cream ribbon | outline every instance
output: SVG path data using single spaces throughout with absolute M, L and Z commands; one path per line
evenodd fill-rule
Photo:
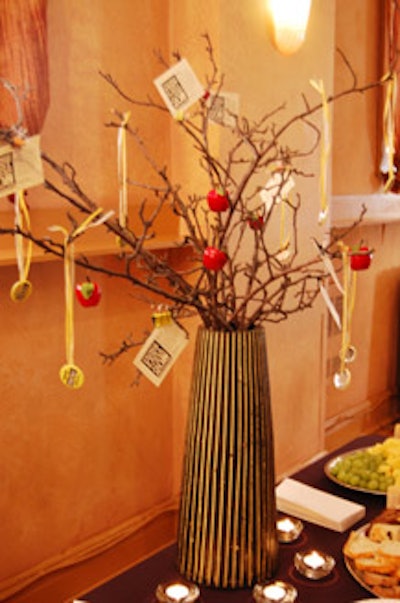
M 344 293 L 344 289 L 336 273 L 335 269 L 331 260 L 325 252 L 321 250 L 316 241 L 313 241 L 318 251 L 322 261 L 326 269 L 330 275 L 335 285 L 339 291 L 343 295 Z M 341 330 L 342 326 L 341 319 L 331 299 L 327 290 L 322 281 L 320 281 L 319 286 L 323 299 L 329 311 L 339 330 Z
M 118 149 L 118 174 L 119 196 L 119 213 L 118 220 L 121 227 L 125 228 L 127 224 L 128 213 L 127 174 L 127 156 L 126 133 L 126 127 L 130 118 L 131 112 L 127 112 L 123 114 L 123 118 L 118 129 L 117 147 Z
M 286 222 L 287 222 L 286 215 L 287 213 L 286 200 L 282 198 L 280 205 L 280 233 L 279 237 L 280 243 L 280 252 L 289 252 L 290 244 L 290 234 L 287 233 L 287 229 Z
M 330 152 L 330 116 L 329 107 L 325 90 L 324 84 L 322 80 L 310 80 L 311 86 L 321 95 L 322 107 L 322 137 L 321 146 L 320 169 L 320 210 L 318 222 L 322 226 L 325 222 L 329 211 L 328 202 L 327 184 L 328 182 L 328 163 Z
M 343 329 L 342 328 L 342 325 L 340 317 L 324 285 L 320 281 L 319 285 L 320 291 L 329 311 L 339 330 Z

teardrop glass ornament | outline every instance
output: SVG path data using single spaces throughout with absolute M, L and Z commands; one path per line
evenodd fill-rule
M 351 374 L 348 368 L 346 368 L 343 370 L 335 373 L 333 378 L 333 382 L 336 389 L 343 390 L 347 388 L 350 384 L 351 380 Z

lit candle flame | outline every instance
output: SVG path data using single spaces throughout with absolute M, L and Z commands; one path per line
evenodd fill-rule
M 272 584 L 267 586 L 263 588 L 263 594 L 266 598 L 266 600 L 271 601 L 276 601 L 278 602 L 283 600 L 286 594 L 286 592 L 285 588 L 279 585 Z
M 318 569 L 322 567 L 324 565 L 325 561 L 324 557 L 321 554 L 316 551 L 312 551 L 312 552 L 304 556 L 303 560 L 305 564 L 309 567 L 313 569 Z
M 189 592 L 189 588 L 182 584 L 177 583 L 169 586 L 165 589 L 165 594 L 169 597 L 171 601 L 178 601 L 176 602 L 182 601 L 188 596 Z
M 277 525 L 279 530 L 287 533 L 292 531 L 295 527 L 295 526 L 292 520 L 288 518 L 283 518 L 285 519 L 278 520 Z

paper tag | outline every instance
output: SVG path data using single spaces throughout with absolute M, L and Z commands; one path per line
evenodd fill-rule
M 184 58 L 153 81 L 171 114 L 175 117 L 181 114 L 201 98 L 204 94 L 204 88 L 200 83 L 190 65 L 186 59 Z
M 211 94 L 208 100 L 209 108 L 210 106 L 209 117 L 210 121 L 212 121 L 223 126 L 234 127 L 236 126 L 235 118 L 239 113 L 239 96 L 237 93 L 223 92 L 219 92 L 217 95 Z
M 0 145 L 0 197 L 15 193 L 19 190 L 24 190 L 42 184 L 44 180 L 43 168 L 41 159 L 40 146 L 40 135 L 25 139 L 23 146 L 15 147 L 9 144 Z
M 186 333 L 172 320 L 167 326 L 155 327 L 135 358 L 133 364 L 156 386 L 160 385 L 187 344 L 188 340 Z

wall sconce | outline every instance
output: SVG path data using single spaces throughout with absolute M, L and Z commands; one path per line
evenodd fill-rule
M 275 46 L 283 55 L 290 55 L 298 51 L 304 41 L 307 28 L 311 5 L 311 0 L 267 0 L 267 6 L 269 11 L 272 24 L 272 32 Z

